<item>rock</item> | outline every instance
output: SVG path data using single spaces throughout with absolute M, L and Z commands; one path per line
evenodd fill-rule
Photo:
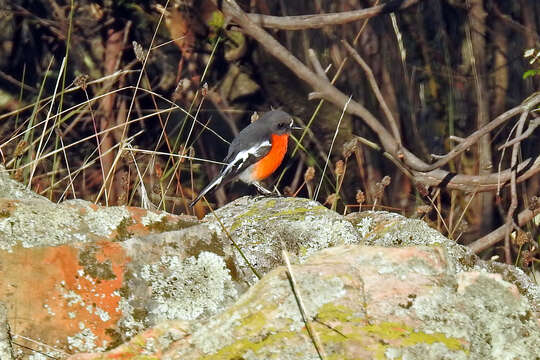
M 0 243 L 0 299 L 6 306 L 10 325 L 17 337 L 17 343 L 56 357 L 65 356 L 65 352 L 105 350 L 109 346 L 123 342 L 138 332 L 154 324 L 141 316 L 140 309 L 131 305 L 122 294 L 128 294 L 129 269 L 139 265 L 130 250 L 137 247 L 138 242 L 144 244 L 143 237 L 149 234 L 189 227 L 198 223 L 193 217 L 172 215 L 167 213 L 131 207 L 103 207 L 81 200 L 72 200 L 57 204 L 31 192 L 9 177 L 6 171 L 0 168 Z M 147 294 L 141 301 L 148 307 L 151 299 Z M 52 345 L 56 350 L 35 344 Z
M 15 200 L 20 200 L 37 199 L 47 201 L 47 199 L 33 192 L 20 183 L 10 178 L 8 171 L 4 167 L 0 165 L 0 198 L 10 199 Z
M 434 247 L 385 248 L 352 245 L 330 248 L 316 253 L 303 264 L 291 266 L 299 292 L 316 337 L 328 358 L 351 359 L 396 358 L 411 359 L 534 359 L 540 356 L 540 328 L 527 299 L 519 294 L 515 286 L 503 280 L 500 275 L 472 272 L 456 273 L 445 249 Z M 169 359 L 318 359 L 312 338 L 308 334 L 284 267 L 279 267 L 268 274 L 241 296 L 237 302 L 223 312 L 204 321 L 164 323 L 136 337 L 132 341 L 106 353 L 74 355 L 70 360 L 93 359 L 133 359 L 143 354 L 150 358 Z
M 468 250 L 445 238 L 422 222 L 383 212 L 367 212 L 344 217 L 311 200 L 292 198 L 241 198 L 208 215 L 200 222 L 193 218 L 127 207 L 104 208 L 84 201 L 74 200 L 56 204 L 31 193 L 0 171 L 0 184 L 4 190 L 0 199 L 0 300 L 7 305 L 8 319 L 17 343 L 60 359 L 68 353 L 89 352 L 76 358 L 97 358 L 97 351 L 109 351 L 104 357 L 121 354 L 125 358 L 154 354 L 160 358 L 199 358 L 227 358 L 231 355 L 247 358 L 267 358 L 272 350 L 280 358 L 303 358 L 293 351 L 314 355 L 282 268 L 282 247 L 287 250 L 310 317 L 318 315 L 313 325 L 321 335 L 321 341 L 329 354 L 352 354 L 361 358 L 377 357 L 421 359 L 459 358 L 468 354 L 515 354 L 519 358 L 533 347 L 538 330 L 535 311 L 538 305 L 538 288 L 518 269 L 495 263 L 482 262 Z M 16 355 L 23 358 L 29 353 L 16 346 Z
M 354 224 L 364 239 L 366 244 L 379 246 L 392 247 L 416 246 L 421 245 L 442 247 L 447 251 L 453 268 L 455 272 L 472 271 L 495 273 L 502 275 L 503 279 L 517 286 L 522 294 L 528 297 L 536 312 L 540 312 L 540 287 L 533 283 L 523 271 L 517 267 L 494 261 L 485 261 L 480 259 L 466 247 L 460 245 L 444 236 L 421 220 L 408 219 L 398 214 L 381 211 L 374 212 L 368 211 L 349 214 L 346 218 Z
M 208 217 L 200 224 L 191 218 L 127 207 L 101 207 L 85 201 L 71 200 L 56 205 L 44 198 L 18 198 L 23 189 L 11 179 L 5 179 L 16 192 L 16 199 L 0 199 L 5 211 L 0 223 L 0 264 L 4 270 L 0 283 L 0 299 L 6 302 L 9 312 L 13 317 L 10 322 L 19 335 L 47 344 L 54 344 L 57 351 L 27 343 L 21 338 L 20 343 L 53 356 L 60 356 L 65 352 L 105 350 L 129 339 L 139 332 L 162 321 L 175 319 L 194 320 L 215 315 L 234 302 L 257 278 L 232 244 L 214 216 Z M 281 263 L 281 240 L 295 259 L 300 262 L 315 251 L 333 245 L 357 242 L 359 238 L 349 222 L 315 202 L 302 199 L 295 200 L 259 198 L 255 200 L 244 198 L 215 212 L 256 271 L 262 275 Z
M 8 321 L 7 320 L 7 310 L 4 304 L 0 302 L 0 359 L 6 360 L 10 360 L 14 359 L 14 356 L 11 341 L 11 334 Z
M 262 275 L 283 263 L 281 252 L 283 244 L 292 258 L 291 262 L 302 262 L 309 256 L 319 250 L 333 246 L 360 243 L 361 238 L 351 223 L 338 214 L 323 206 L 319 203 L 308 199 L 294 198 L 243 197 L 207 215 L 203 220 L 212 231 L 225 243 L 230 244 L 229 236 L 234 240 L 249 263 Z M 233 245 L 237 265 L 241 280 L 252 284 L 257 278 L 237 249 Z
M 56 204 L 41 196 L 35 194 L 10 178 L 5 170 L 0 166 L 0 250 L 11 252 L 14 248 L 21 247 L 26 248 L 61 245 L 73 243 L 111 241 L 121 241 L 134 236 L 143 236 L 153 232 L 176 229 L 196 224 L 196 219 L 188 216 L 177 216 L 157 211 L 152 211 L 126 206 L 104 207 L 82 200 L 68 200 L 60 204 Z

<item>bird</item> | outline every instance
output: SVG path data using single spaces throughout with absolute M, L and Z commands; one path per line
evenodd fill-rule
M 253 122 L 238 133 L 229 146 L 228 153 L 224 160 L 224 164 L 219 173 L 198 195 L 188 206 L 193 207 L 203 196 L 219 187 L 231 182 L 237 180 L 253 185 L 263 194 L 268 195 L 272 192 L 264 188 L 259 182 L 272 174 L 281 164 L 287 151 L 288 139 L 293 129 L 300 129 L 295 127 L 291 115 L 281 110 L 272 110 L 265 113 L 257 120 Z

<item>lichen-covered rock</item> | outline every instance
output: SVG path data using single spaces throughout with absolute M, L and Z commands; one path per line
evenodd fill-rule
M 4 304 L 0 301 L 0 359 L 5 360 L 13 360 L 14 356 L 13 351 L 11 339 L 11 333 L 7 319 L 7 310 Z
M 329 359 L 475 359 L 537 359 L 540 355 L 540 327 L 526 298 L 519 294 L 517 288 L 497 275 L 474 272 L 463 272 L 456 274 L 444 249 L 423 247 L 393 248 L 353 246 L 342 246 L 319 251 L 303 264 L 291 267 L 297 286 L 293 292 L 284 267 L 272 271 L 240 297 L 236 303 L 221 313 L 203 321 L 161 324 L 156 330 L 148 331 L 109 353 L 75 355 L 70 360 L 93 359 L 134 359 L 144 354 L 150 358 L 169 359 L 318 359 L 313 341 L 318 343 Z M 299 309 L 297 297 L 301 298 L 315 335 L 309 335 Z
M 74 243 L 108 241 L 122 241 L 133 236 L 142 236 L 157 232 L 168 231 L 196 224 L 197 220 L 190 216 L 172 215 L 165 212 L 146 210 L 140 208 L 124 206 L 108 207 L 100 206 L 84 200 L 70 200 L 57 204 L 28 190 L 21 184 L 10 178 L 4 168 L 0 166 L 0 250 L 11 251 L 18 246 L 26 248 L 60 245 Z
M 481 260 L 469 249 L 450 240 L 434 229 L 429 227 L 424 221 L 410 219 L 398 214 L 382 211 L 368 211 L 350 214 L 346 218 L 353 223 L 367 245 L 391 247 L 400 247 L 424 245 L 429 246 L 435 246 L 443 248 L 448 252 L 450 264 L 456 272 L 471 271 L 494 273 L 501 274 L 503 279 L 517 286 L 521 293 L 527 297 L 537 313 L 540 313 L 540 287 L 533 283 L 527 275 L 519 268 L 498 262 Z
M 0 198 L 10 199 L 15 200 L 25 200 L 34 199 L 38 200 L 49 201 L 47 199 L 39 195 L 28 189 L 22 184 L 14 180 L 9 176 L 9 172 L 0 164 Z
M 294 198 L 243 197 L 209 214 L 203 219 L 214 232 L 225 242 L 230 243 L 229 235 L 242 251 L 243 256 L 235 249 L 237 263 L 245 281 L 252 283 L 256 280 L 256 276 L 244 260 L 244 256 L 259 274 L 263 274 L 282 264 L 282 251 L 284 246 L 292 258 L 292 262 L 302 262 L 309 256 L 319 250 L 333 246 L 359 243 L 361 239 L 353 225 L 340 215 L 316 202 L 308 199 Z
M 309 314 L 317 315 L 315 323 L 327 348 L 337 354 L 354 354 L 360 357 L 417 358 L 459 358 L 473 352 L 488 356 L 507 351 L 521 359 L 537 329 L 532 326 L 538 290 L 519 269 L 480 261 L 470 251 L 448 240 L 422 222 L 383 212 L 365 212 L 345 218 L 313 201 L 295 198 L 241 198 L 210 214 L 200 222 L 192 218 L 128 207 L 101 207 L 85 201 L 73 200 L 57 204 L 31 193 L 0 171 L 0 183 L 6 184 L 0 204 L 0 301 L 5 302 L 11 327 L 19 336 L 16 342 L 57 358 L 65 357 L 65 353 L 104 351 L 124 343 L 105 356 L 148 356 L 176 358 L 181 353 L 188 358 L 208 357 L 228 359 L 240 355 L 244 358 L 266 358 L 273 351 L 279 359 L 314 353 L 306 334 L 282 269 L 258 283 L 256 274 L 263 276 L 283 263 L 281 250 L 286 249 L 299 274 L 298 280 Z M 486 323 L 490 315 L 498 319 L 506 316 L 506 322 Z M 384 245 L 390 248 L 356 247 L 350 244 Z M 504 328 L 505 337 L 495 336 L 497 327 Z M 459 331 L 444 326 L 459 322 Z M 498 302 L 489 301 L 488 294 L 497 294 Z M 518 289 L 529 298 L 529 303 L 518 293 Z M 395 246 L 416 246 L 398 250 Z

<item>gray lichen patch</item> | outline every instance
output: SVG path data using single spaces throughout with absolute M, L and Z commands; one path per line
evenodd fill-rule
M 514 286 L 502 280 L 496 279 L 492 274 L 474 273 L 464 273 L 460 278 L 458 286 L 446 286 L 435 289 L 434 293 L 416 298 L 411 308 L 423 322 L 422 331 L 443 333 L 450 337 L 470 339 L 469 349 L 471 358 L 480 359 L 538 359 L 540 355 L 540 329 L 536 323 L 536 319 L 530 306 L 524 297 L 519 296 L 510 289 Z M 464 277 L 475 277 L 474 281 L 469 284 L 464 284 Z
M 59 245 L 75 241 L 83 241 L 87 237 L 75 231 L 80 226 L 81 222 L 80 215 L 74 212 L 71 208 L 59 206 L 50 202 L 40 201 L 28 200 L 18 202 L 15 209 L 11 213 L 9 217 L 0 218 L 0 249 L 7 250 L 19 245 L 25 247 L 52 246 Z
M 288 291 L 284 296 L 284 301 L 278 307 L 279 316 L 292 320 L 289 329 L 291 331 L 298 331 L 305 326 L 298 307 L 296 296 L 299 296 L 303 299 L 306 312 L 309 316 L 313 316 L 317 314 L 322 306 L 344 296 L 346 292 L 344 288 L 344 282 L 338 277 L 324 278 L 315 274 L 304 272 L 295 276 L 297 283 L 298 289 L 296 289 L 297 294 L 295 294 L 292 289 L 282 288 L 283 290 Z
M 252 199 L 244 197 L 233 202 L 211 214 L 207 215 L 204 219 L 208 223 L 208 227 L 226 242 L 228 237 L 223 230 L 223 226 L 241 249 L 249 262 L 262 274 L 282 264 L 281 253 L 281 242 L 285 244 L 286 250 L 290 253 L 292 262 L 303 262 L 312 254 L 321 249 L 333 246 L 358 243 L 360 238 L 351 223 L 338 214 L 311 200 L 295 198 L 260 198 Z M 257 279 L 242 258 L 237 252 L 237 261 L 247 278 L 252 282 Z
M 9 216 L 0 217 L 0 249 L 9 250 L 16 246 L 29 247 L 56 246 L 76 242 L 87 242 L 110 236 L 121 227 L 122 222 L 130 218 L 130 214 L 125 207 L 97 207 L 88 202 L 80 200 L 73 200 L 58 204 L 47 201 L 33 199 L 13 202 Z
M 9 176 L 9 172 L 0 164 L 0 198 L 24 200 L 33 199 L 40 200 L 46 202 L 50 202 L 45 197 L 41 196 L 30 190 L 22 184 L 13 179 Z
M 82 215 L 82 220 L 88 225 L 90 232 L 99 236 L 106 237 L 110 236 L 113 231 L 115 231 L 125 218 L 131 218 L 131 215 L 125 207 L 99 207 L 97 210 L 87 205 L 85 215 Z
M 472 359 L 463 351 L 450 349 L 441 342 L 436 342 L 434 343 L 418 343 L 410 346 L 395 348 L 387 348 L 384 354 L 386 359 L 391 360 L 406 359 L 413 360 L 417 359 L 426 360 L 463 360 Z
M 366 245 L 370 245 L 390 247 L 411 246 L 425 245 L 428 246 L 443 246 L 458 253 L 462 255 L 466 252 L 462 247 L 454 243 L 453 246 L 449 244 L 449 240 L 436 230 L 431 228 L 424 222 L 420 220 L 408 219 L 398 214 L 381 211 L 374 212 L 370 211 L 352 214 L 347 217 L 356 225 L 356 228 L 364 238 Z
M 353 224 L 367 245 L 390 247 L 404 247 L 420 245 L 443 248 L 447 253 L 451 270 L 456 272 L 473 271 L 484 271 L 501 274 L 504 280 L 516 285 L 522 294 L 526 295 L 534 306 L 536 306 L 536 311 L 540 311 L 540 287 L 533 283 L 521 269 L 501 263 L 481 260 L 467 248 L 447 238 L 434 229 L 430 228 L 424 221 L 409 219 L 398 214 L 381 211 L 366 211 L 358 213 L 349 214 L 346 218 Z
M 203 316 L 213 315 L 232 302 L 237 296 L 236 290 L 223 259 L 214 253 L 202 252 L 197 258 L 191 257 L 184 259 L 177 256 L 167 255 L 162 256 L 159 262 L 143 266 L 140 275 L 151 288 L 152 296 L 150 315 L 156 321 L 177 319 L 190 320 Z
M 141 218 L 141 223 L 145 226 L 147 226 L 153 223 L 158 223 L 162 221 L 167 215 L 167 213 L 157 213 L 149 211 L 148 211 L 146 215 Z

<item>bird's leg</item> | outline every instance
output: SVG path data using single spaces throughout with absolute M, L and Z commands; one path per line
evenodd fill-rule
M 252 183 L 259 191 L 260 192 L 264 195 L 272 195 L 272 192 L 262 186 L 260 183 L 256 182 L 252 182 Z

